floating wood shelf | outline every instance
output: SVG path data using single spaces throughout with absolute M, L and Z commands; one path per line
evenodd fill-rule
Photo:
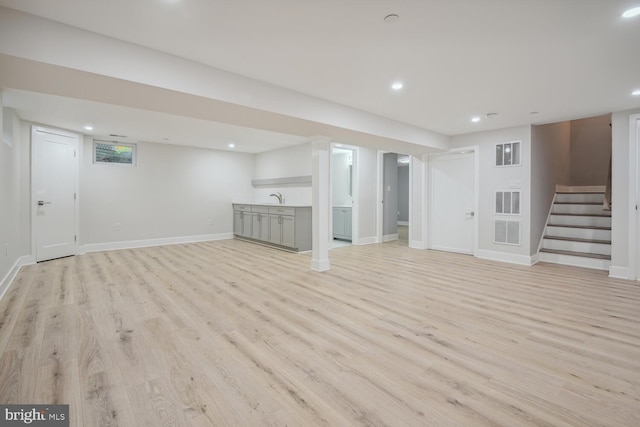
M 266 187 L 289 186 L 310 186 L 312 182 L 312 175 L 306 176 L 301 176 L 278 178 L 264 179 L 252 180 L 252 185 L 255 187 Z

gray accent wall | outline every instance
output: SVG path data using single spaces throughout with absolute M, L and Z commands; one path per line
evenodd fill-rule
M 398 165 L 398 212 L 399 212 L 397 220 L 404 222 L 409 222 L 409 177 L 410 168 L 408 164 Z
M 611 129 L 609 125 L 611 121 L 611 115 L 607 115 L 571 121 L 571 148 L 570 152 L 571 172 L 570 182 L 572 186 L 606 185 L 607 176 L 611 154 Z
M 398 206 L 398 155 L 395 153 L 385 153 L 383 156 L 383 234 L 384 236 L 397 234 Z

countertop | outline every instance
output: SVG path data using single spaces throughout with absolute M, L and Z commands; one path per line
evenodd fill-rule
M 264 203 L 256 202 L 233 202 L 234 205 L 238 204 L 249 205 L 259 206 L 276 207 L 311 207 L 311 205 L 309 204 L 287 203 L 282 204 L 274 203 L 270 203 L 262 202 Z

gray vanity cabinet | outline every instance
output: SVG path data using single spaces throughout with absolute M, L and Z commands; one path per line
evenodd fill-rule
M 352 239 L 352 207 L 333 207 L 333 237 L 336 239 L 351 241 Z
M 234 204 L 234 237 L 266 244 L 283 249 L 295 251 L 304 251 L 311 250 L 311 206 L 247 205 Z

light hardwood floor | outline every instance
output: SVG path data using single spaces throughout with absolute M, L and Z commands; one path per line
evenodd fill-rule
M 96 253 L 52 261 L 23 268 L 0 304 L 0 403 L 69 403 L 73 426 L 489 426 L 640 426 L 640 286 L 636 283 L 609 279 L 604 272 L 552 265 L 521 267 L 433 251 L 416 251 L 396 243 L 338 248 L 331 252 L 332 271 L 321 273 L 309 271 L 310 254 L 292 254 L 240 241 L 226 241 Z

